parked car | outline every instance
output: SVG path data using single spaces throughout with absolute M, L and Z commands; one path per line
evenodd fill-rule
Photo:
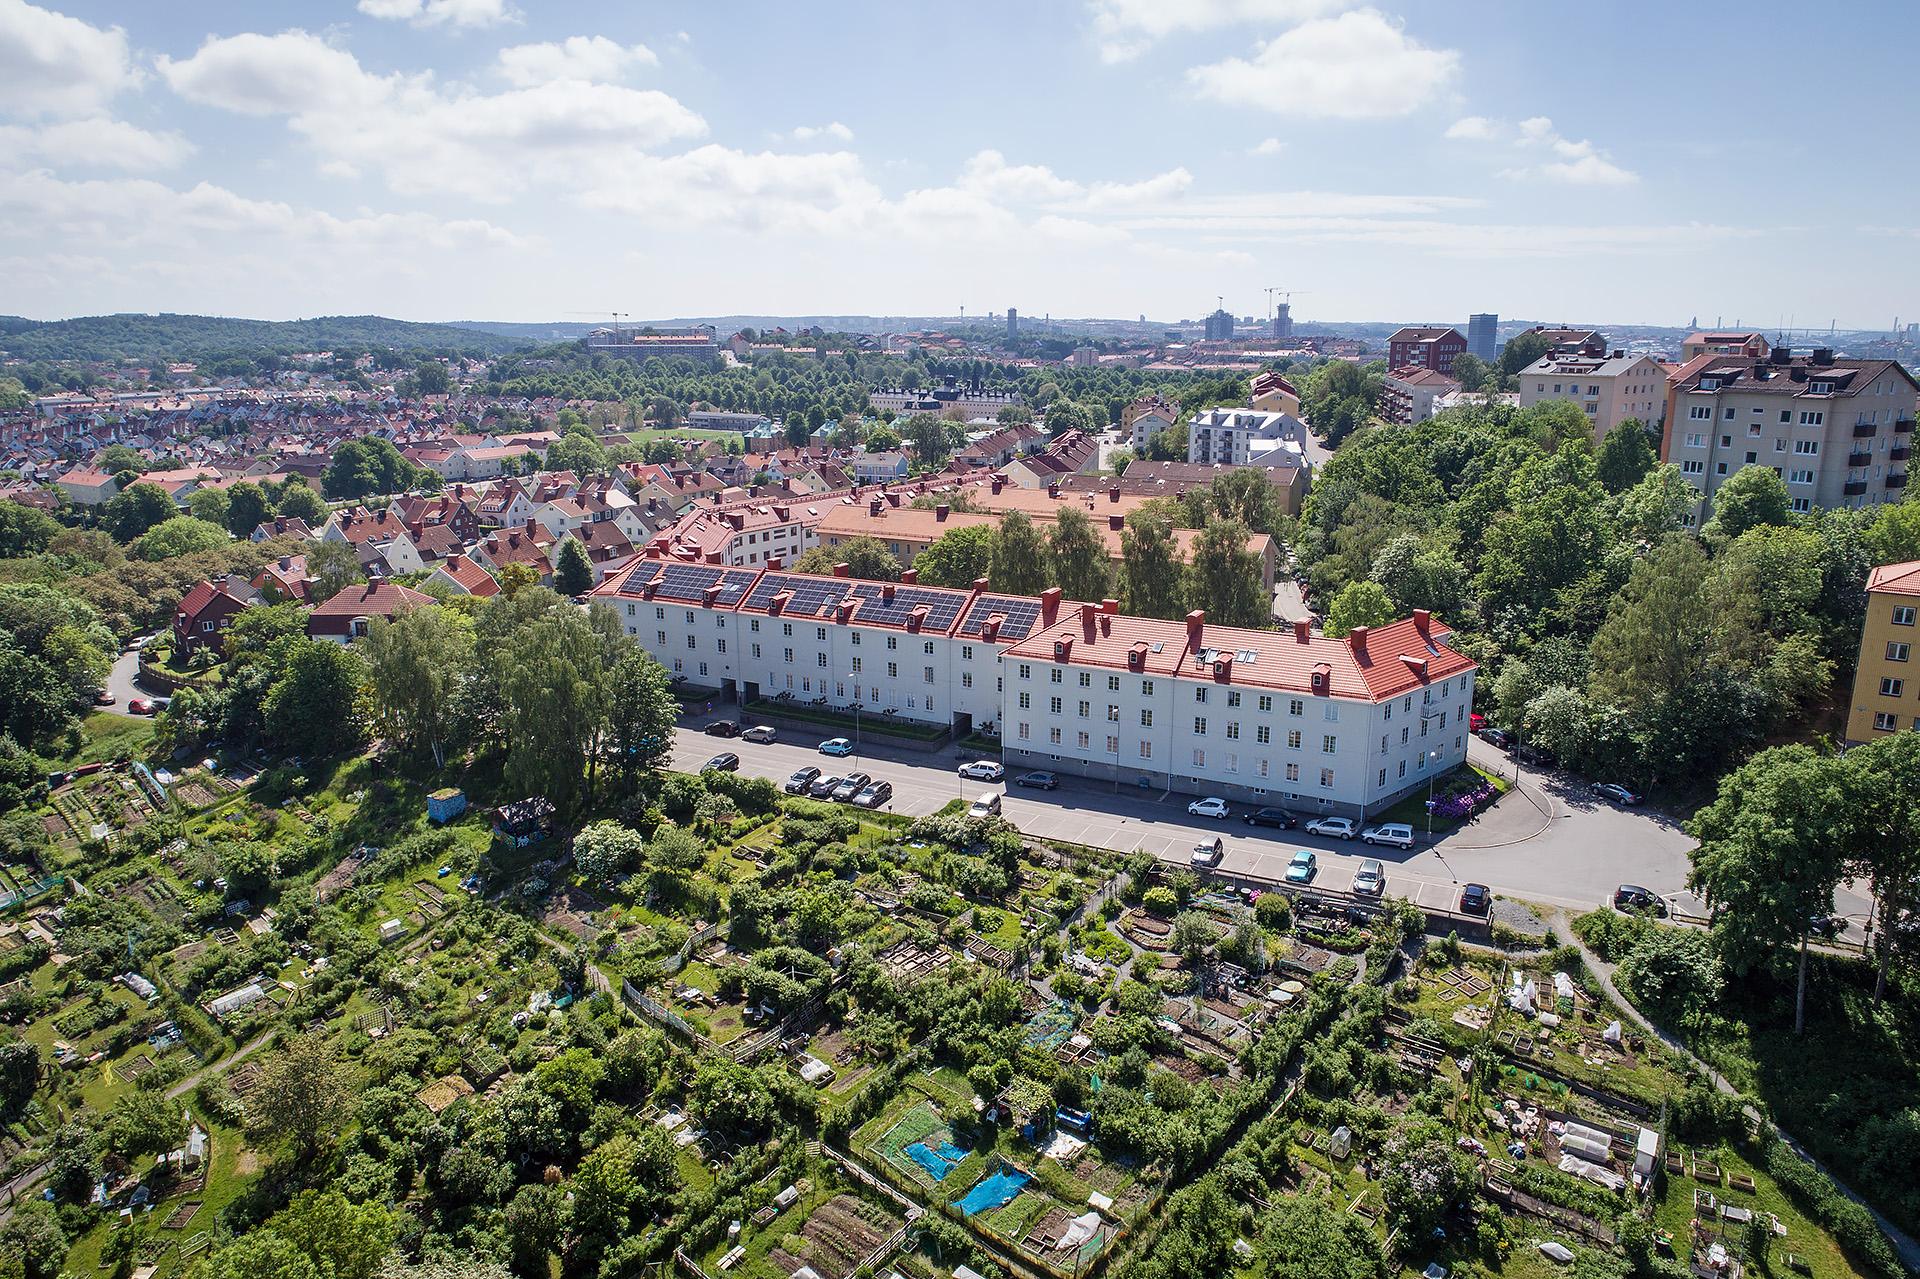
M 858 794 L 854 796 L 852 802 L 857 806 L 873 809 L 880 807 L 891 799 L 893 791 L 891 783 L 884 780 L 876 780 L 863 787 Z
M 1361 862 L 1352 880 L 1351 891 L 1357 895 L 1377 898 L 1383 895 L 1385 884 L 1384 869 L 1379 861 L 1369 858 Z
M 706 725 L 702 731 L 708 735 L 729 738 L 739 736 L 741 732 L 741 726 L 735 721 L 723 719 L 714 721 Z
M 1217 820 L 1229 817 L 1229 807 L 1224 799 L 1217 797 L 1206 797 L 1189 803 L 1186 810 L 1189 815 Z
M 1813 915 L 1808 922 L 1808 934 L 1831 942 L 1846 930 L 1847 921 L 1844 917 L 1837 915 Z
M 1591 792 L 1596 795 L 1622 805 L 1632 806 L 1640 803 L 1642 797 L 1637 793 L 1620 784 L 1608 782 L 1598 782 L 1590 787 Z
M 845 757 L 854 754 L 854 746 L 850 740 L 843 737 L 838 737 L 821 742 L 818 747 L 818 751 L 823 754 L 836 757 Z
M 970 761 L 959 766 L 958 776 L 970 780 L 999 781 L 1005 776 L 1004 766 L 997 762 L 983 759 Z
M 149 699 L 142 697 L 134 697 L 129 699 L 127 708 L 130 713 L 138 715 L 149 715 L 154 713 L 154 705 Z
M 1464 914 L 1486 915 L 1490 908 L 1491 894 L 1487 886 L 1476 883 L 1468 883 L 1463 886 L 1459 901 L 1459 908 Z
M 996 790 L 981 794 L 970 804 L 967 813 L 968 818 L 976 819 L 999 816 L 1002 812 L 1003 798 L 1002 793 Z
M 1059 782 L 1056 774 L 1046 771 L 1031 771 L 1016 776 L 1013 780 L 1014 785 L 1051 791 L 1058 788 Z
M 1310 850 L 1298 850 L 1293 856 L 1285 872 L 1285 877 L 1288 882 L 1304 884 L 1311 882 L 1317 873 L 1317 856 Z
M 1551 767 L 1557 763 L 1557 757 L 1542 748 L 1528 744 L 1516 743 L 1511 749 L 1510 754 L 1517 761 L 1539 767 Z
M 1263 807 L 1244 814 L 1243 821 L 1250 826 L 1265 826 L 1280 829 L 1290 829 L 1297 823 L 1294 815 L 1283 808 L 1271 807 Z
M 740 764 L 739 756 L 731 752 L 723 752 L 711 758 L 702 765 L 701 772 L 710 771 L 737 771 Z
M 840 786 L 844 779 L 838 775 L 824 775 L 818 777 L 808 785 L 807 794 L 813 798 L 828 798 Z
M 1651 890 L 1638 885 L 1622 884 L 1617 888 L 1613 898 L 1614 908 L 1624 911 L 1648 913 L 1658 917 L 1665 917 L 1669 913 L 1665 901 Z
M 869 775 L 858 771 L 846 776 L 841 783 L 832 793 L 832 798 L 839 802 L 849 802 L 874 779 Z
M 1365 830 L 1361 837 L 1364 843 L 1371 845 L 1388 845 L 1410 850 L 1414 843 L 1415 837 L 1411 826 L 1404 823 L 1383 823 Z
M 1477 712 L 1470 712 L 1469 719 L 1470 731 L 1475 734 L 1479 734 L 1487 727 L 1489 722 L 1484 714 Z
M 764 725 L 757 725 L 745 730 L 742 734 L 743 740 L 759 744 L 768 744 L 774 742 L 777 736 L 776 730 L 772 726 Z
M 105 707 L 114 705 L 118 699 L 110 692 L 102 691 L 95 696 L 94 703 L 97 706 Z
M 1331 838 L 1351 840 L 1359 833 L 1356 824 L 1352 819 L 1341 817 L 1320 817 L 1307 822 L 1304 829 L 1308 832 Z
M 821 770 L 813 767 L 804 767 L 792 773 L 783 785 L 783 791 L 790 795 L 805 795 L 813 782 L 821 775 Z
M 1505 750 L 1511 747 L 1516 740 L 1513 734 L 1503 729 L 1496 727 L 1487 727 L 1479 731 L 1479 736 L 1485 741 L 1497 748 Z
M 1190 865 L 1196 869 L 1211 869 L 1220 865 L 1224 856 L 1224 841 L 1217 836 L 1212 842 L 1195 845 L 1190 855 Z

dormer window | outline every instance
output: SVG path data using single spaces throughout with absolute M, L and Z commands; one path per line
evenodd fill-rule
M 1700 381 L 1699 386 L 1701 390 L 1706 391 L 1716 390 L 1720 384 L 1718 378 L 1704 377 Z
M 1832 394 L 1833 383 L 1829 381 L 1814 381 L 1810 383 L 1810 394 Z

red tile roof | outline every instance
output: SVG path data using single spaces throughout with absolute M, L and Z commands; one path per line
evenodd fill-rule
M 1867 585 L 1868 592 L 1920 595 L 1920 560 L 1889 564 L 1875 567 L 1870 572 Z
M 432 596 L 389 581 L 354 584 L 313 608 L 308 615 L 309 635 L 339 635 L 349 633 L 351 623 L 358 618 L 382 617 L 389 620 L 403 610 L 433 604 Z

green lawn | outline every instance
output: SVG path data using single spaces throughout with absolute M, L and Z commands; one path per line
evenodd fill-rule
M 750 719 L 756 716 L 774 716 L 816 724 L 839 730 L 842 736 L 878 735 L 923 741 L 932 741 L 945 737 L 949 730 L 945 726 L 929 725 L 896 717 L 874 714 L 853 715 L 791 703 L 754 702 L 743 707 L 743 714 Z
M 1373 815 L 1371 819 L 1374 823 L 1396 822 L 1408 824 L 1418 833 L 1427 831 L 1428 815 L 1426 808 L 1427 792 L 1422 790 L 1405 797 L 1389 808 Z M 1506 779 L 1472 765 L 1466 765 L 1454 774 L 1436 779 L 1435 794 L 1440 793 L 1451 776 L 1456 776 L 1462 771 L 1470 772 L 1493 783 L 1498 795 L 1504 795 L 1512 786 L 1511 779 Z M 1432 832 L 1437 835 L 1454 831 L 1464 823 L 1458 819 L 1436 815 L 1432 819 Z

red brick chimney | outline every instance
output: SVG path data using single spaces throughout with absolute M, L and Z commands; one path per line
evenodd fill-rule
M 1297 642 L 1304 643 L 1309 642 L 1310 637 L 1309 630 L 1309 622 L 1303 618 L 1293 623 L 1294 635 Z
M 909 568 L 902 571 L 900 579 L 901 584 L 908 585 L 912 585 L 917 584 L 917 571 L 913 569 Z
M 1108 524 L 1110 531 L 1119 532 L 1124 529 L 1124 516 L 1117 514 L 1111 514 L 1108 518 Z
M 1366 625 L 1352 627 L 1348 636 L 1349 645 L 1356 655 L 1364 655 L 1366 651 L 1366 646 L 1369 629 Z
M 840 578 L 850 578 L 850 565 L 846 562 L 838 562 L 833 567 L 833 576 Z
M 1412 615 L 1416 629 L 1423 637 L 1429 635 L 1431 616 L 1430 611 L 1426 609 L 1414 609 Z
M 1199 649 L 1204 631 L 1205 611 L 1197 609 L 1190 612 L 1186 617 L 1186 625 L 1191 648 Z

